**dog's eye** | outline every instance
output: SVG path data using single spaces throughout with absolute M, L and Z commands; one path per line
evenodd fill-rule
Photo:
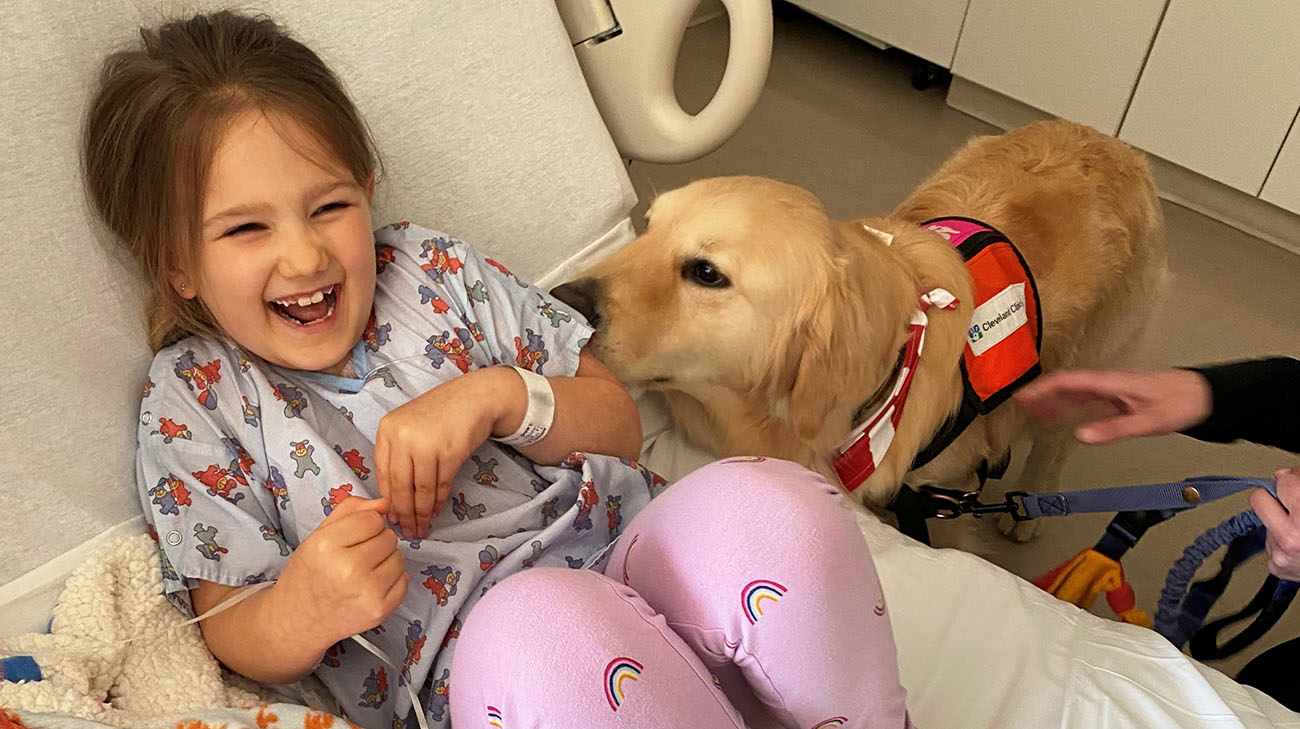
M 730 283 L 729 279 L 724 275 L 707 260 L 697 259 L 685 262 L 682 269 L 682 276 L 704 286 L 718 288 L 728 287 Z

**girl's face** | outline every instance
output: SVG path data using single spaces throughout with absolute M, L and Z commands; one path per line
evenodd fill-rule
M 239 345 L 269 362 L 289 368 L 339 374 L 350 359 L 352 347 L 360 338 L 373 304 L 376 269 L 370 210 L 373 185 L 364 189 L 300 124 L 280 116 L 273 123 L 260 112 L 251 111 L 238 118 L 215 151 L 203 200 L 202 233 L 197 272 L 175 272 L 172 285 L 187 299 L 197 294 L 223 331 Z

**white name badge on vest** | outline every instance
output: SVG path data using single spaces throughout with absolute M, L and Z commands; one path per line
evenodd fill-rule
M 1009 285 L 973 311 L 970 327 L 968 331 L 968 343 L 972 352 L 978 357 L 1000 343 L 1018 329 L 1028 324 L 1029 320 L 1026 311 L 1025 284 L 1022 282 Z

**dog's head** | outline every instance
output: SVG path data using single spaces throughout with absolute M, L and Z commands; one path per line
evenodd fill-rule
M 815 196 L 800 188 L 760 177 L 704 179 L 659 196 L 649 210 L 647 230 L 631 244 L 551 293 L 582 312 L 597 327 L 593 351 L 626 383 L 698 394 L 721 386 L 769 404 L 771 417 L 787 421 L 805 439 L 821 430 L 850 363 L 833 366 L 832 359 L 857 356 L 866 360 L 878 346 L 895 347 L 892 323 L 884 341 L 872 341 L 863 307 L 844 303 L 861 289 L 861 257 L 845 245 L 842 225 L 831 220 Z

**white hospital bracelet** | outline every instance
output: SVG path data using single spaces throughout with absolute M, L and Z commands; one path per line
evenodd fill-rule
M 553 390 L 547 378 L 531 371 L 517 366 L 513 368 L 523 380 L 527 391 L 528 405 L 521 424 L 515 432 L 507 436 L 495 438 L 498 442 L 517 447 L 529 446 L 538 442 L 546 436 L 553 424 L 555 407 Z

